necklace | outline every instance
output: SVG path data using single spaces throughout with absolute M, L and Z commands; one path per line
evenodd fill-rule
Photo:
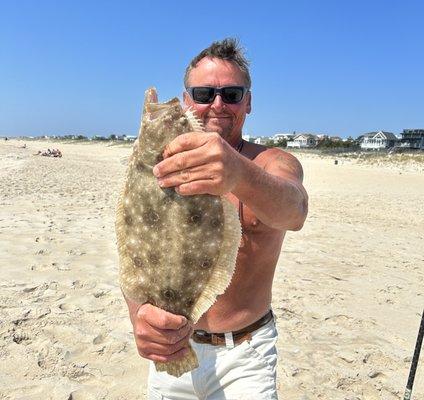
M 241 224 L 243 221 L 243 204 L 239 199 L 239 204 L 238 211 L 239 217 Z M 241 152 L 243 148 L 244 140 L 243 141 L 242 137 L 240 141 L 235 148 L 236 151 L 241 154 Z
M 235 149 L 238 153 L 242 153 L 241 152 L 243 148 L 244 141 L 242 138 L 239 143 L 238 143 L 236 147 L 235 145 Z

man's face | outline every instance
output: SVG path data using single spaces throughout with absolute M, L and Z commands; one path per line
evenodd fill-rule
M 247 92 L 241 102 L 237 104 L 228 104 L 223 102 L 219 93 L 211 104 L 196 104 L 188 93 L 184 91 L 184 102 L 187 107 L 192 107 L 198 116 L 203 122 L 206 131 L 219 133 L 225 140 L 234 145 L 238 143 L 246 115 L 250 113 L 251 109 L 251 93 Z M 245 86 L 245 82 L 243 73 L 236 64 L 232 62 L 216 58 L 205 57 L 199 61 L 196 67 L 191 70 L 188 79 L 189 86 L 210 86 L 214 87 L 233 86 Z

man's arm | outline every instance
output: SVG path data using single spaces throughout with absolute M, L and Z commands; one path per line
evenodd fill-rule
M 232 192 L 239 200 L 248 206 L 262 223 L 270 227 L 281 230 L 300 230 L 304 223 L 308 209 L 308 196 L 302 184 L 303 172 L 301 165 L 295 157 L 279 149 L 266 149 L 260 156 L 264 165 L 264 169 L 244 157 L 240 161 L 240 177 Z
M 164 152 L 164 160 L 157 164 L 153 171 L 161 187 L 174 187 L 178 193 L 183 195 L 204 194 L 223 195 L 231 192 L 250 208 L 264 224 L 273 228 L 283 230 L 298 230 L 302 227 L 307 214 L 308 198 L 302 183 L 303 174 L 300 163 L 292 156 L 278 149 L 268 149 L 260 156 L 264 158 L 264 169 L 241 155 L 216 133 L 191 132 L 178 137 L 169 143 Z

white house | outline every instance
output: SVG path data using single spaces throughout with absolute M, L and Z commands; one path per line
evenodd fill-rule
M 361 149 L 368 150 L 375 150 L 386 149 L 394 146 L 398 139 L 396 137 L 393 133 L 389 132 L 380 131 L 375 132 L 371 132 L 363 135 L 360 141 L 360 145 Z
M 268 137 L 258 137 L 254 139 L 254 143 L 264 145 L 268 143 L 269 139 Z
M 137 138 L 137 136 L 135 135 L 123 135 L 123 140 L 126 141 L 135 141 Z
M 276 143 L 280 140 L 285 140 L 287 141 L 293 139 L 295 135 L 294 134 L 286 133 L 278 133 L 276 134 L 275 134 L 269 139 L 273 140 L 274 143 Z
M 315 147 L 317 143 L 317 139 L 315 135 L 309 134 L 299 134 L 294 137 L 293 141 L 288 141 L 287 143 L 287 147 L 290 148 L 308 148 Z

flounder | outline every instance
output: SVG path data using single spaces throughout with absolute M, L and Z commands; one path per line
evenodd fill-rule
M 228 286 L 235 268 L 237 253 L 241 238 L 241 227 L 236 209 L 229 201 L 220 196 L 206 195 L 180 196 L 173 188 L 161 188 L 151 170 L 161 160 L 164 147 L 177 136 L 186 132 L 203 130 L 202 124 L 190 110 L 184 112 L 177 97 L 165 103 L 158 103 L 156 90 L 151 88 L 146 91 L 142 122 L 137 143 L 130 158 L 124 188 L 119 198 L 116 217 L 116 229 L 119 258 L 119 275 L 121 288 L 127 297 L 139 303 L 149 303 L 175 314 L 183 315 L 194 324 L 204 314 Z M 197 367 L 199 362 L 192 347 L 182 360 L 165 363 L 155 362 L 157 370 L 178 376 Z

